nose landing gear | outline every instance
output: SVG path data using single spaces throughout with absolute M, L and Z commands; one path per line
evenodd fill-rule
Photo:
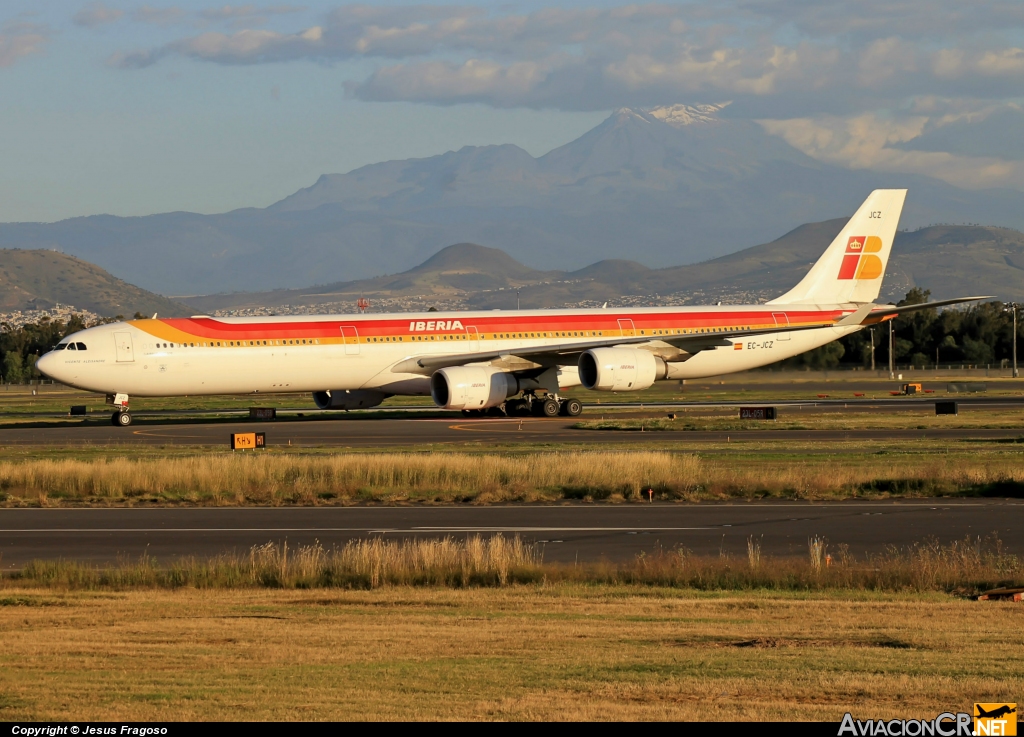
M 111 415 L 111 423 L 116 426 L 126 427 L 132 424 L 132 417 L 129 412 L 129 398 L 127 394 L 119 393 L 111 395 L 106 395 L 106 403 L 113 405 L 117 408 Z

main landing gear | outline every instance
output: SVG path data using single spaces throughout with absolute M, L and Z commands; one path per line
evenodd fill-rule
M 527 417 L 531 416 L 552 418 L 558 416 L 577 417 L 583 412 L 582 402 L 573 398 L 562 398 L 552 394 L 538 396 L 531 392 L 526 392 L 522 397 L 508 400 L 500 407 L 494 407 L 487 410 L 464 410 L 463 414 L 467 416 L 480 417 Z
M 126 427 L 132 424 L 132 417 L 129 411 L 129 398 L 127 394 L 120 393 L 106 396 L 107 403 L 113 405 L 117 408 L 111 415 L 111 423 L 116 426 Z

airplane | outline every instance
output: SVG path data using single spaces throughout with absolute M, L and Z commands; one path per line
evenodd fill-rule
M 976 716 L 978 718 L 988 718 L 995 719 L 1016 713 L 1016 708 L 1012 708 L 1008 705 L 1002 705 L 990 712 L 985 711 L 981 706 L 976 704 L 975 707 L 978 712 Z
M 311 392 L 315 405 L 323 411 L 374 407 L 393 395 L 431 396 L 437 407 L 479 416 L 533 414 L 543 417 L 579 415 L 584 407 L 577 399 L 563 397 L 559 392 L 579 385 L 598 392 L 638 391 L 659 381 L 702 378 L 761 367 L 804 352 L 906 312 L 981 299 L 969 297 L 901 307 L 876 304 L 907 189 L 882 189 L 873 191 L 800 282 L 782 296 L 760 305 L 484 311 L 217 318 L 209 317 L 138 319 L 92 327 L 68 336 L 37 361 L 39 371 L 58 383 L 106 395 L 115 425 L 130 426 L 129 397 Z

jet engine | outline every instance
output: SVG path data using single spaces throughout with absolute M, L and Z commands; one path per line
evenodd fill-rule
M 603 391 L 617 391 L 638 390 L 649 388 L 656 380 L 666 377 L 666 363 L 648 351 L 628 348 L 597 348 L 588 350 L 581 354 L 578 364 L 579 377 L 582 384 L 587 389 Z
M 438 407 L 446 409 L 479 410 L 497 406 L 501 404 L 509 397 L 518 393 L 520 389 L 518 381 L 515 376 L 495 368 L 463 366 L 440 369 L 433 374 L 430 382 L 432 399 Z
M 391 395 L 373 390 L 327 390 L 323 391 L 313 392 L 313 398 L 317 407 L 322 410 L 346 410 L 375 407 L 380 404 Z

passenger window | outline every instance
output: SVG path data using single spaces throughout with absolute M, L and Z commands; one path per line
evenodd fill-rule
M 81 342 L 77 342 L 76 345 L 78 350 L 83 351 L 87 349 L 85 344 Z

